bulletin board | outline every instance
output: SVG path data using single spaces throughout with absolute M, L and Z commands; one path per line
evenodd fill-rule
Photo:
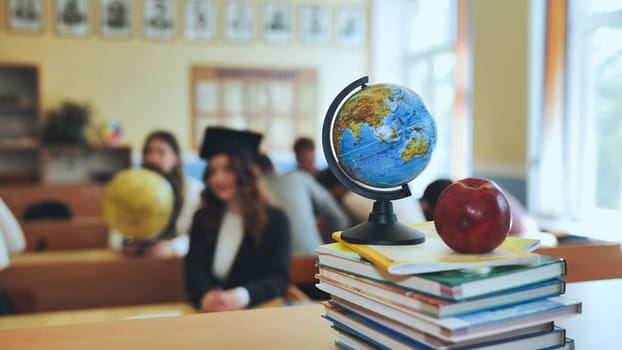
M 314 136 L 318 127 L 317 104 L 317 72 L 311 69 L 279 69 L 206 66 L 196 65 L 191 67 L 191 101 L 192 111 L 191 128 L 192 145 L 197 150 L 200 146 L 206 126 L 222 126 L 259 132 L 264 135 L 260 148 L 266 152 L 290 151 L 297 136 Z

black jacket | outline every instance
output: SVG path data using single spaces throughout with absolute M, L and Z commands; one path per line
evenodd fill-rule
M 248 290 L 250 297 L 249 306 L 253 306 L 274 298 L 284 296 L 288 283 L 291 260 L 290 251 L 290 232 L 289 223 L 283 211 L 274 207 L 267 207 L 268 222 L 262 234 L 261 246 L 257 246 L 252 236 L 246 232 L 232 266 L 228 279 L 224 281 L 219 280 L 212 272 L 213 260 L 216 246 L 217 238 L 212 243 L 206 243 L 207 234 L 217 237 L 218 232 L 205 232 L 201 224 L 205 217 L 204 209 L 198 210 L 194 216 L 190 236 L 190 247 L 184 263 L 185 283 L 189 299 L 198 309 L 202 297 L 206 292 L 217 287 L 228 289 L 242 286 Z

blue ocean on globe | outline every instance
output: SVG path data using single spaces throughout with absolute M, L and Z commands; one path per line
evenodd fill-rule
M 349 98 L 342 106 L 336 116 L 333 127 L 333 146 L 340 166 L 349 177 L 368 186 L 380 188 L 391 188 L 410 182 L 420 174 L 428 165 L 436 143 L 436 123 L 420 97 L 410 89 L 401 86 L 389 84 L 377 84 L 364 87 Z

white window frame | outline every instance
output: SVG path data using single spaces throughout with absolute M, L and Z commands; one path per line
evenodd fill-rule
M 594 96 L 587 91 L 590 75 L 588 71 L 588 47 L 590 36 L 595 29 L 604 26 L 614 26 L 622 28 L 622 10 L 600 14 L 587 14 L 583 9 L 587 2 L 580 0 L 567 0 L 568 11 L 566 37 L 566 54 L 563 121 L 557 126 L 556 134 L 561 137 L 561 154 L 562 176 L 558 190 L 539 185 L 543 183 L 539 177 L 551 175 L 539 170 L 543 148 L 542 139 L 543 99 L 544 55 L 545 51 L 544 42 L 546 14 L 546 1 L 532 0 L 530 6 L 530 60 L 529 153 L 529 187 L 528 204 L 530 212 L 535 213 L 540 226 L 550 229 L 564 231 L 612 241 L 622 241 L 622 234 L 613 228 L 622 216 L 622 205 L 620 210 L 609 210 L 595 207 L 590 200 L 594 195 L 595 187 L 593 153 L 593 143 L 586 139 L 584 131 L 592 129 Z M 547 213 L 542 198 L 555 197 L 558 203 L 556 210 Z

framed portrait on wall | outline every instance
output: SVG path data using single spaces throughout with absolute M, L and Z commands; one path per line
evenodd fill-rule
M 280 43 L 290 41 L 292 37 L 292 24 L 293 20 L 292 7 L 286 4 L 277 4 L 269 3 L 264 5 L 263 10 L 263 35 L 266 42 Z
M 175 4 L 173 0 L 144 0 L 143 5 L 143 30 L 145 37 L 152 39 L 169 40 L 173 39 L 175 36 L 175 16 L 176 18 Z
M 7 22 L 9 30 L 16 32 L 39 32 L 43 29 L 42 10 L 42 0 L 9 0 L 7 10 Z
M 56 0 L 55 5 L 56 28 L 59 34 L 73 36 L 87 36 L 90 32 L 89 9 L 89 0 Z
M 100 30 L 102 35 L 106 37 L 126 38 L 132 35 L 132 5 L 131 0 L 100 0 Z
M 331 38 L 331 30 L 330 11 L 326 6 L 314 5 L 305 5 L 301 7 L 300 14 L 300 25 L 301 41 L 306 44 L 325 45 L 330 44 Z
M 225 39 L 232 41 L 251 41 L 255 39 L 256 35 L 255 5 L 250 2 L 241 2 L 231 1 L 226 3 L 225 8 Z
M 217 26 L 216 19 L 216 6 L 214 1 L 204 0 L 186 0 L 185 3 L 185 17 L 184 15 L 185 39 L 192 41 L 207 41 L 215 39 Z
M 358 48 L 364 47 L 366 45 L 367 37 L 367 32 L 366 13 L 363 8 L 342 8 L 337 10 L 336 20 L 337 40 L 338 44 L 343 47 Z

